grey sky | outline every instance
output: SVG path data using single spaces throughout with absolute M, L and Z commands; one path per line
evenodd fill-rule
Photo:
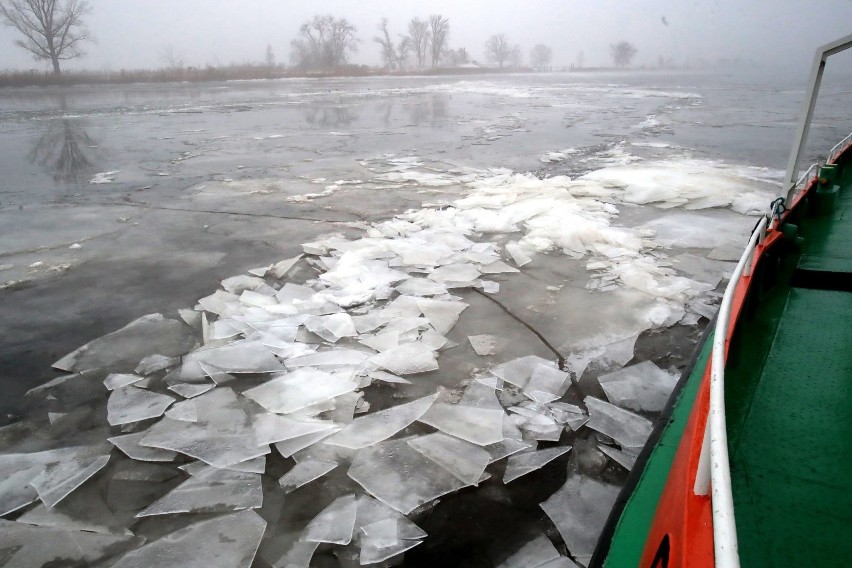
M 357 28 L 362 44 L 350 61 L 372 65 L 380 63 L 378 45 L 372 41 L 379 19 L 388 16 L 392 33 L 402 33 L 409 18 L 439 13 L 450 19 L 450 47 L 465 47 L 474 59 L 483 59 L 483 45 L 490 34 L 504 32 L 521 47 L 526 59 L 533 44 L 544 43 L 553 47 L 555 65 L 570 65 L 582 50 L 586 66 L 610 65 L 608 45 L 625 38 L 640 50 L 633 65 L 654 64 L 661 55 L 679 61 L 741 57 L 799 69 L 808 65 L 816 46 L 852 32 L 852 0 L 454 0 L 364 0 L 354 1 L 332 0 L 89 0 L 93 11 L 86 20 L 98 43 L 88 45 L 85 59 L 65 63 L 63 69 L 113 70 L 164 66 L 162 51 L 169 44 L 187 65 L 204 66 L 263 60 L 267 44 L 271 44 L 279 62 L 289 62 L 289 43 L 296 35 L 300 24 L 319 12 L 348 18 Z M 18 37 L 13 29 L 0 25 L 0 69 L 48 69 L 46 64 L 34 61 L 12 42 Z

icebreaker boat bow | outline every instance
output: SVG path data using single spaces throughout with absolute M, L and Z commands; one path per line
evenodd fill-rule
M 847 566 L 852 558 L 852 494 L 847 483 L 852 469 L 852 246 L 852 134 L 831 149 L 824 164 L 815 164 L 795 181 L 827 57 L 852 46 L 852 34 L 818 49 L 785 181 L 786 195 L 775 200 L 754 230 L 730 280 L 715 321 L 700 344 L 618 500 L 599 542 L 590 566 L 613 568 L 816 566 Z

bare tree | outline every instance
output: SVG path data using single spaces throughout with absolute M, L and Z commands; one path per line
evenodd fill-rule
M 585 59 L 584 52 L 580 51 L 577 56 L 577 67 L 579 68 L 583 68 L 584 61 Z
M 28 51 L 38 60 L 50 60 L 55 75 L 61 75 L 60 62 L 82 56 L 81 43 L 93 39 L 81 20 L 91 10 L 86 0 L 0 0 L 0 12 L 5 24 L 16 29 L 26 37 L 15 44 Z
M 386 68 L 394 69 L 399 67 L 399 58 L 396 47 L 390 35 L 388 28 L 388 18 L 384 17 L 381 21 L 377 28 L 382 34 L 373 38 L 375 42 L 379 43 L 382 49 L 382 58 Z
M 486 51 L 486 59 L 491 62 L 497 63 L 500 68 L 503 68 L 504 64 L 512 58 L 513 51 L 520 50 L 518 46 L 512 46 L 509 41 L 506 35 L 501 33 L 493 35 L 489 38 L 485 45 Z
M 165 63 L 168 68 L 174 71 L 184 69 L 184 62 L 182 58 L 175 50 L 171 44 L 167 44 L 162 49 L 160 57 Z
M 409 44 L 417 59 L 417 65 L 420 69 L 425 66 L 426 57 L 430 39 L 429 23 L 416 17 L 408 23 L 408 34 Z
M 276 66 L 276 60 L 274 52 L 271 44 L 268 44 L 266 49 L 265 56 L 265 62 L 267 67 L 272 68 Z
M 509 56 L 508 60 L 511 66 L 516 67 L 520 67 L 523 62 L 523 58 L 522 51 L 519 45 L 514 45 L 511 50 Z
M 626 41 L 622 41 L 610 45 L 610 50 L 613 61 L 616 67 L 622 67 L 629 66 L 633 58 L 638 51 L 632 44 Z
M 545 68 L 552 60 L 552 50 L 549 46 L 542 44 L 537 44 L 532 49 L 530 55 L 530 63 L 533 68 Z
M 446 49 L 449 32 L 449 20 L 438 14 L 436 15 L 431 15 L 429 20 L 431 40 L 431 51 L 432 67 L 435 68 L 439 65 L 441 57 Z
M 357 29 L 344 18 L 336 18 L 331 15 L 322 16 L 316 15 L 313 19 L 306 22 L 300 27 L 299 36 L 291 42 L 291 58 L 296 65 L 303 68 L 312 68 L 331 69 L 340 65 L 345 64 L 348 52 L 357 50 L 358 39 L 353 35 Z

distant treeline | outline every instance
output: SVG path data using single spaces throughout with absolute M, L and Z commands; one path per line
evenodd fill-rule
M 445 67 L 400 71 L 374 68 L 363 65 L 342 65 L 333 69 L 312 71 L 279 66 L 253 65 L 248 64 L 219 67 L 203 67 L 167 68 L 152 70 L 86 71 L 65 71 L 59 76 L 50 71 L 0 71 L 0 87 L 15 87 L 96 84 L 162 83 L 175 82 L 196 82 L 293 78 L 348 77 L 398 75 L 479 74 L 501 72 L 519 72 L 532 71 L 528 68 L 520 67 L 499 69 L 470 67 L 458 68 Z

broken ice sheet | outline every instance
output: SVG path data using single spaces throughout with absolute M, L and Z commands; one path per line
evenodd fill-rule
M 467 337 L 476 354 L 482 356 L 493 355 L 496 350 L 496 344 L 497 338 L 492 335 L 476 335 Z
M 0 561 L 7 568 L 26 568 L 38 566 L 87 566 L 102 565 L 100 562 L 143 544 L 144 538 L 124 535 L 102 534 L 86 531 L 31 525 L 26 523 L 0 520 Z
M 540 505 L 553 522 L 563 539 L 570 553 L 586 565 L 594 550 L 607 518 L 619 492 L 619 487 L 607 484 L 579 474 L 572 474 L 560 489 Z
M 532 257 L 515 241 L 510 241 L 505 245 L 506 252 L 510 255 L 517 266 L 520 267 L 524 266 L 532 261 Z
M 478 445 L 486 445 L 500 442 L 503 438 L 503 418 L 505 414 L 502 409 L 481 408 L 459 404 L 452 404 L 444 402 L 435 402 L 419 421 L 434 427 L 441 431 Z
M 290 470 L 279 479 L 279 484 L 283 489 L 285 494 L 289 493 L 310 482 L 321 477 L 338 466 L 338 462 L 314 459 L 308 459 L 298 463 Z
M 142 517 L 178 513 L 199 512 L 208 513 L 257 508 L 262 507 L 263 497 L 260 475 L 255 473 L 247 473 L 209 467 L 199 472 L 178 486 L 169 493 L 135 516 Z
M 657 412 L 663 409 L 676 383 L 676 378 L 659 368 L 652 361 L 645 361 L 598 377 L 598 380 L 610 402 L 620 407 L 638 411 L 650 411 Z
M 386 369 L 392 373 L 400 375 L 420 373 L 437 370 L 439 367 L 434 353 L 429 347 L 417 342 L 412 342 L 401 345 L 372 357 L 371 361 L 380 367 Z
M 400 294 L 412 296 L 433 296 L 446 294 L 448 290 L 444 284 L 427 278 L 410 278 L 395 287 Z
M 324 443 L 355 449 L 362 448 L 389 438 L 408 426 L 425 414 L 439 395 L 435 394 L 411 402 L 399 405 L 358 418 L 348 425 L 344 429 L 328 438 Z
M 206 462 L 217 467 L 224 468 L 269 453 L 269 446 L 258 446 L 254 429 L 244 406 L 247 402 L 237 396 L 230 388 L 220 387 L 193 399 L 198 417 L 197 422 L 185 422 L 164 418 L 150 427 L 147 434 L 139 443 L 144 446 L 176 451 Z
M 407 439 L 401 439 L 384 442 L 359 450 L 348 472 L 349 477 L 356 481 L 369 493 L 384 503 L 404 514 L 408 514 L 421 505 L 448 493 L 458 490 L 467 485 L 445 469 L 424 456 L 409 445 Z
M 318 442 L 339 430 L 336 426 L 334 429 L 317 432 L 300 436 L 280 442 L 274 444 L 279 453 L 284 457 L 290 457 L 294 454 Z
M 377 563 L 402 553 L 421 543 L 427 534 L 404 516 L 369 496 L 361 495 L 358 499 L 355 533 L 359 537 L 360 550 L 360 565 L 366 565 Z
M 189 399 L 200 395 L 216 387 L 216 384 L 207 382 L 209 383 L 176 383 L 169 386 L 168 389 L 185 398 Z
M 600 444 L 598 444 L 597 448 L 627 470 L 630 471 L 636 462 L 637 455 L 631 454 Z
M 266 527 L 266 522 L 253 511 L 247 510 L 203 520 L 182 528 L 125 555 L 115 564 L 113 568 L 165 568 L 179 566 L 183 568 L 209 568 L 213 566 L 227 566 L 231 568 L 247 568 L 251 566 Z
M 173 460 L 177 456 L 177 452 L 149 447 L 139 445 L 139 441 L 147 435 L 147 431 L 142 432 L 134 433 L 108 438 L 108 440 L 126 455 L 134 460 L 158 462 L 168 462 Z
M 456 263 L 442 266 L 430 272 L 428 278 L 437 282 L 458 284 L 459 283 L 471 283 L 479 277 L 480 273 L 472 264 L 466 263 Z
M 255 415 L 253 427 L 255 432 L 257 445 L 265 445 L 319 432 L 326 432 L 335 428 L 335 423 L 328 421 L 306 419 L 298 420 L 292 417 L 268 413 Z
M 561 446 L 535 451 L 518 453 L 511 455 L 508 459 L 503 478 L 503 483 L 508 483 L 522 476 L 537 470 L 558 457 L 570 451 L 572 446 Z
M 78 457 L 58 463 L 50 464 L 42 472 L 32 479 L 31 483 L 38 493 L 39 497 L 46 506 L 53 507 L 105 466 L 109 460 L 109 455 L 93 457 Z
M 356 494 L 349 494 L 337 498 L 327 507 L 320 512 L 304 529 L 301 540 L 312 542 L 322 542 L 345 545 L 351 543 L 355 524 L 357 508 Z
M 525 388 L 534 371 L 541 365 L 554 369 L 558 368 L 555 362 L 536 356 L 524 356 L 498 365 L 491 369 L 491 373 L 504 380 L 520 388 Z
M 131 385 L 113 390 L 107 403 L 108 421 L 111 425 L 125 424 L 162 416 L 165 410 L 176 400 L 170 396 L 151 392 Z
M 586 426 L 611 438 L 624 448 L 642 448 L 651 432 L 653 426 L 650 421 L 640 416 L 593 397 L 587 397 L 584 401 L 588 409 L 590 418 Z
M 460 301 L 453 301 L 418 298 L 416 304 L 421 313 L 428 319 L 434 329 L 440 334 L 445 335 L 454 327 L 462 311 L 468 307 L 468 304 Z
M 185 359 L 194 359 L 204 367 L 212 367 L 223 372 L 232 374 L 247 373 L 268 373 L 282 370 L 283 366 L 278 360 L 262 342 L 257 340 L 242 340 L 222 346 L 203 349 L 194 352 Z
M 185 354 L 195 345 L 194 331 L 182 322 L 165 318 L 160 314 L 149 314 L 131 322 L 123 328 L 94 340 L 74 351 L 53 364 L 55 368 L 71 372 L 77 372 L 89 369 L 108 367 L 126 367 L 129 371 L 144 357 L 153 353 L 159 353 L 168 356 L 177 356 Z
M 370 357 L 369 353 L 352 349 L 333 349 L 326 351 L 322 351 L 290 359 L 285 362 L 286 366 L 291 369 L 305 367 L 336 367 L 356 365 L 362 364 Z
M 537 568 L 559 558 L 560 554 L 546 535 L 537 529 L 532 528 L 525 531 L 519 535 L 513 535 L 507 539 L 501 539 L 490 546 L 488 552 L 493 561 L 495 568 Z
M 469 443 L 441 433 L 434 433 L 409 439 L 408 444 L 412 447 L 437 464 L 443 467 L 463 482 L 469 485 L 477 485 L 485 469 L 491 460 L 491 455 L 484 449 Z
M 112 390 L 132 384 L 143 379 L 143 377 L 138 375 L 132 374 L 110 373 L 103 382 L 105 387 L 109 390 Z
M 153 354 L 142 359 L 134 370 L 135 373 L 143 375 L 148 375 L 175 365 L 180 362 L 180 357 L 169 357 L 158 354 Z
M 337 396 L 356 390 L 359 386 L 358 382 L 349 377 L 331 374 L 312 368 L 300 368 L 291 372 L 277 376 L 259 386 L 245 391 L 243 395 L 253 400 L 271 412 L 284 414 L 296 411 L 321 402 L 327 401 Z
M 16 520 L 27 524 L 65 529 L 82 530 L 106 534 L 114 534 L 133 535 L 126 527 L 130 519 L 126 517 L 120 520 L 107 505 L 101 495 L 102 489 L 95 484 L 90 484 L 80 488 L 54 507 L 50 508 L 40 504 L 24 513 Z

